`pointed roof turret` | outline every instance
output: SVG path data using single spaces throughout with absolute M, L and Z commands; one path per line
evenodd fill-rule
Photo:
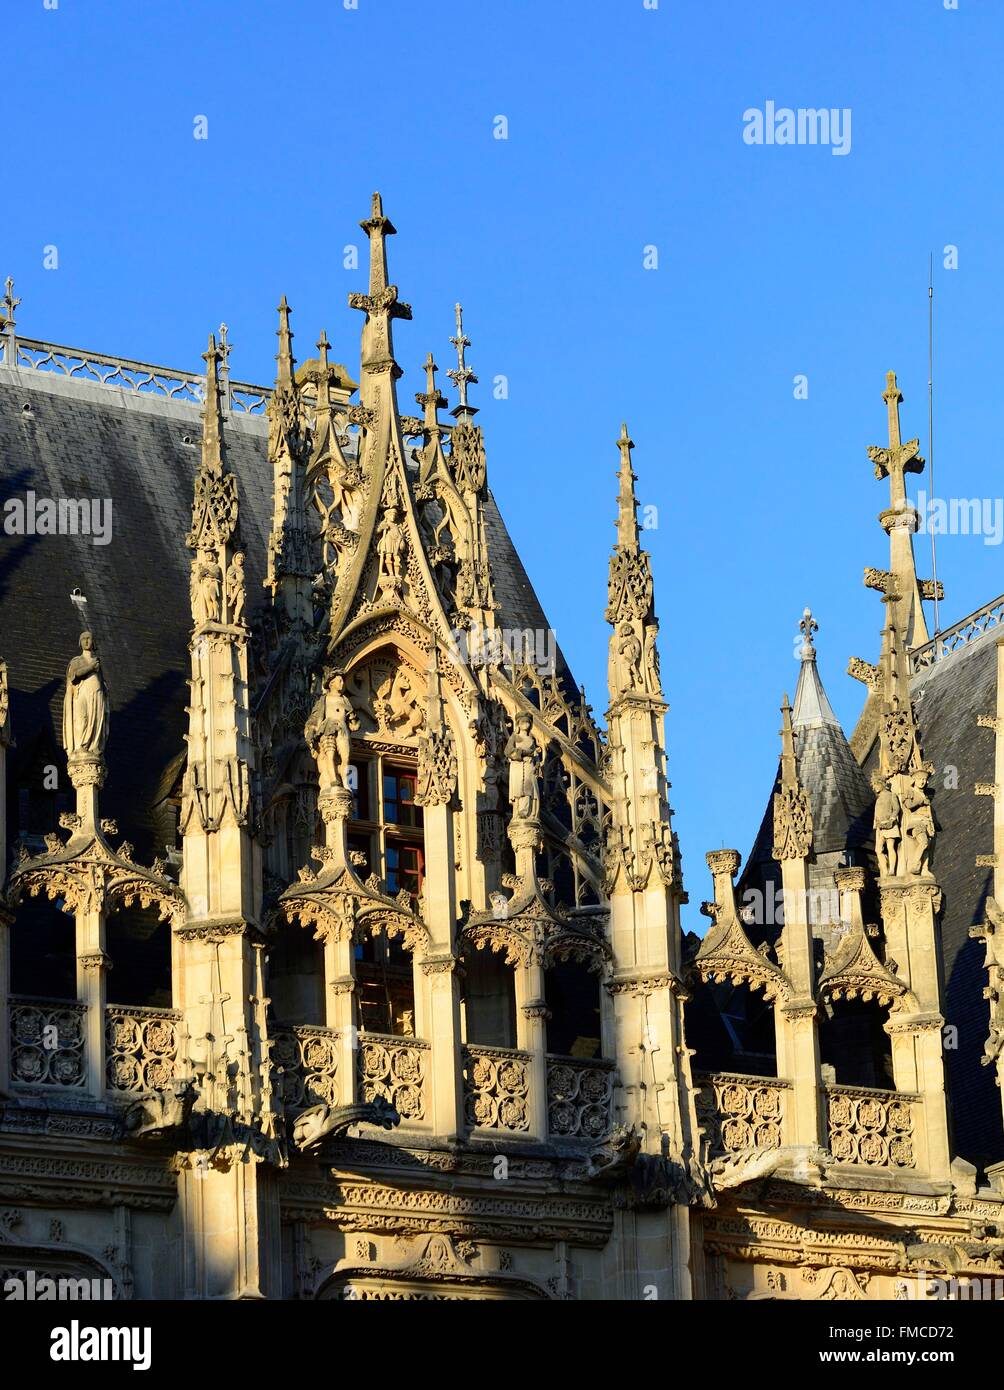
M 446 408 L 448 402 L 438 389 L 436 382 L 436 373 L 438 369 L 430 350 L 423 365 L 426 373 L 427 384 L 425 392 L 416 393 L 415 400 L 423 408 L 425 431 L 431 435 L 436 434 L 441 430 L 438 411 Z
M 792 723 L 797 730 L 826 723 L 839 729 L 839 722 L 831 706 L 819 676 L 813 639 L 813 633 L 819 629 L 810 609 L 805 607 L 800 625 L 803 637 L 800 653 L 801 665 L 792 715 Z

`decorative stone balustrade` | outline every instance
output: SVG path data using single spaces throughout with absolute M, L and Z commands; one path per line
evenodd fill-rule
M 563 1056 L 548 1056 L 547 1063 L 548 1128 L 550 1137 L 599 1139 L 611 1129 L 611 1100 L 613 1063 L 599 1060 L 584 1060 Z
M 767 1078 L 728 1073 L 717 1073 L 694 1078 L 701 1089 L 696 1101 L 698 1120 L 709 1142 L 711 1157 L 752 1149 L 774 1149 L 781 1148 L 785 1105 L 790 1083 L 778 1078 Z
M 278 1087 L 284 1106 L 292 1113 L 323 1102 L 335 1106 L 340 1100 L 337 1074 L 338 1036 L 334 1031 L 320 1026 L 299 1025 L 275 1030 L 272 1062 L 281 1072 Z
M 398 1036 L 360 1033 L 357 1059 L 359 1099 L 367 1102 L 380 1095 L 396 1108 L 403 1123 L 422 1121 L 427 1114 L 426 1081 L 430 1044 L 422 1040 Z
M 62 1088 L 83 1088 L 86 1083 L 86 1062 L 84 1044 L 84 1025 L 86 1005 L 74 1001 L 41 999 L 12 996 L 10 1000 L 11 1082 L 17 1086 L 50 1086 Z
M 166 1087 L 175 1073 L 177 1053 L 177 1024 L 181 1014 L 171 1010 L 112 1005 L 106 1007 L 106 1077 L 108 1090 L 113 1093 L 140 1093 Z
M 467 1124 L 474 1128 L 526 1132 L 530 1129 L 529 1089 L 531 1056 L 527 1053 L 510 1049 L 468 1045 L 463 1050 L 465 1112 Z
M 914 1107 L 919 1101 L 919 1096 L 868 1088 L 830 1086 L 826 1088 L 830 1152 L 837 1161 L 879 1168 L 903 1169 L 915 1167 L 914 1130 Z

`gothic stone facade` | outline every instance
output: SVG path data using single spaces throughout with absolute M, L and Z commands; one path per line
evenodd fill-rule
M 401 410 L 392 328 L 412 313 L 388 278 L 386 238 L 394 231 L 376 195 L 368 219 L 369 287 L 349 300 L 363 316 L 359 385 L 319 341 L 316 355 L 297 366 L 286 300 L 279 307 L 277 381 L 267 391 L 231 380 L 227 339 L 211 339 L 200 377 L 19 338 L 10 281 L 4 303 L 0 435 L 7 498 L 21 498 L 23 526 L 3 538 L 0 642 L 0 845 L 11 846 L 0 905 L 0 1239 L 5 1272 L 110 1279 L 119 1298 L 500 1299 L 882 1298 L 924 1295 L 925 1274 L 993 1272 L 1002 1257 L 1000 1101 L 979 1086 L 1001 1066 L 1001 833 L 978 814 L 940 817 L 925 738 L 959 738 L 959 696 L 982 702 L 963 733 L 980 794 L 1004 795 L 1004 685 L 989 607 L 954 643 L 927 636 L 904 475 L 921 467 L 915 442 L 900 441 L 897 383 L 888 381 L 889 444 L 869 452 L 889 487 L 890 569 L 866 574 L 885 602 L 880 661 L 851 663 L 869 690 L 859 729 L 845 740 L 817 676 L 810 614 L 795 705 L 783 704 L 780 768 L 763 829 L 737 888 L 738 853 L 712 852 L 707 935 L 683 936 L 681 864 L 667 797 L 663 693 L 650 562 L 639 543 L 631 439 L 620 435 L 616 535 L 609 571 L 609 708 L 601 730 L 549 630 L 490 493 L 459 306 L 449 419 L 430 353 L 416 416 Z M 948 1006 L 980 1041 L 945 1080 Z M 96 546 L 79 499 L 113 499 L 113 541 Z M 776 883 L 784 919 L 749 911 Z

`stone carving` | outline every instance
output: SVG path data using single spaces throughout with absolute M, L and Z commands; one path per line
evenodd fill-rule
M 71 1002 L 59 1003 L 41 1000 L 14 998 L 10 1007 L 11 1048 L 10 1063 L 12 1083 L 30 1086 L 83 1087 L 86 1081 L 86 1061 L 84 1053 L 85 1005 Z M 50 1039 L 55 1039 L 56 1047 L 50 1046 Z
M 293 1123 L 292 1131 L 293 1141 L 298 1149 L 305 1151 L 315 1148 L 327 1137 L 343 1134 L 352 1126 L 358 1124 L 368 1124 L 389 1130 L 400 1123 L 401 1118 L 396 1109 L 381 1095 L 376 1095 L 370 1100 L 335 1108 L 325 1103 L 319 1104 L 302 1111 Z
M 194 624 L 198 628 L 208 623 L 219 622 L 221 614 L 221 569 L 214 556 L 209 552 L 201 552 L 193 561 L 191 583 L 191 601 Z
M 425 1079 L 428 1045 L 415 1039 L 362 1034 L 358 1054 L 359 1090 L 364 1100 L 372 1101 L 382 1097 L 404 1121 L 421 1121 L 426 1114 Z
M 244 567 L 245 558 L 243 552 L 237 551 L 226 573 L 225 591 L 229 622 L 236 627 L 243 624 L 246 595 L 246 587 Z
M 541 751 L 532 733 L 533 721 L 531 715 L 523 713 L 516 716 L 514 729 L 505 746 L 504 755 L 509 762 L 509 775 L 508 790 L 514 818 L 521 820 L 538 820 L 540 813 L 540 775 L 542 760 Z
M 549 1133 L 555 1137 L 585 1137 L 595 1140 L 606 1134 L 610 1127 L 610 1114 L 612 1071 L 610 1066 L 552 1057 L 547 1062 L 548 1119 Z
M 898 870 L 901 833 L 901 806 L 898 798 L 887 781 L 879 773 L 872 777 L 872 786 L 876 793 L 873 821 L 876 834 L 876 852 L 882 877 L 895 877 Z
M 910 777 L 902 794 L 902 844 L 905 862 L 904 866 L 906 874 L 919 875 L 927 871 L 930 849 L 934 834 L 933 816 L 925 788 L 927 778 L 926 769 L 919 769 Z
M 401 525 L 402 513 L 396 505 L 389 505 L 386 510 L 378 528 L 377 556 L 378 560 L 377 594 L 380 601 L 401 603 L 404 569 L 405 533 Z
M 109 1005 L 106 1009 L 107 1084 L 111 1092 L 141 1092 L 161 1090 L 167 1086 L 174 1074 L 177 1051 L 176 1024 L 180 1016 L 173 1011 Z
M 827 1107 L 829 1130 L 829 1146 L 835 1161 L 884 1168 L 912 1168 L 915 1164 L 913 1141 L 913 1106 L 918 1097 L 858 1088 L 829 1087 L 827 1095 Z
M 173 1078 L 166 1085 L 143 1096 L 131 1104 L 122 1117 L 125 1136 L 133 1140 L 161 1138 L 170 1134 L 181 1136 L 186 1134 L 196 1094 L 190 1078 Z
M 89 754 L 99 756 L 103 753 L 107 742 L 109 717 L 107 692 L 100 660 L 92 633 L 85 631 L 80 636 L 80 654 L 72 658 L 68 665 L 63 710 L 63 745 L 68 754 Z
M 876 798 L 873 821 L 876 835 L 876 851 L 882 876 L 886 877 L 926 875 L 935 830 L 932 811 L 926 789 L 928 767 L 923 765 L 910 772 L 901 772 L 887 778 L 876 772 L 872 780 Z
M 339 787 L 349 789 L 349 768 L 351 760 L 351 744 L 350 731 L 359 728 L 359 720 L 352 703 L 345 692 L 345 680 L 342 672 L 332 671 L 325 676 L 323 693 L 316 701 L 305 727 L 305 735 L 308 747 L 317 764 L 320 790 L 324 793 Z
M 773 1150 L 781 1147 L 786 1087 L 784 1083 L 767 1079 L 719 1073 L 702 1079 L 697 1104 L 698 1117 L 709 1143 L 711 1157 L 762 1149 Z
M 339 1094 L 337 1073 L 338 1037 L 332 1030 L 310 1025 L 297 1025 L 291 1028 L 277 1030 L 272 1060 L 281 1070 L 279 1085 L 283 1106 L 287 1113 L 294 1113 L 311 1105 L 337 1106 Z
M 467 1122 L 473 1127 L 521 1132 L 529 1130 L 529 1055 L 507 1049 L 494 1049 L 468 1045 L 464 1050 L 464 1091 Z

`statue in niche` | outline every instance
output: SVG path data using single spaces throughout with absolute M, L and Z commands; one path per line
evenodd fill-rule
M 658 695 L 661 691 L 661 680 L 660 663 L 657 645 L 657 641 L 659 629 L 658 622 L 654 620 L 646 626 L 644 633 L 644 664 L 646 689 L 653 695 Z
M 509 794 L 514 817 L 520 819 L 539 820 L 540 810 L 540 783 L 541 751 L 532 733 L 532 717 L 524 713 L 516 716 L 514 730 L 506 743 L 504 755 L 509 762 Z
M 395 504 L 387 508 L 378 529 L 377 553 L 379 562 L 377 587 L 380 597 L 400 598 L 403 580 L 403 556 L 405 545 L 405 534 L 400 524 L 401 512 Z
M 330 672 L 326 678 L 323 692 L 314 705 L 305 727 L 305 734 L 308 746 L 317 763 L 320 788 L 322 792 L 340 787 L 350 789 L 349 768 L 351 757 L 350 730 L 359 729 L 359 719 L 351 702 L 345 692 L 344 676 L 339 672 Z
M 891 784 L 877 773 L 871 781 L 876 794 L 873 823 L 876 836 L 876 852 L 879 863 L 880 874 L 885 877 L 895 877 L 898 871 L 901 833 L 901 803 Z
M 222 575 L 220 566 L 212 552 L 201 552 L 193 563 L 191 581 L 191 596 L 193 617 L 196 628 L 210 622 L 218 622 L 220 617 Z
M 930 847 L 934 834 L 933 816 L 925 788 L 927 777 L 922 769 L 910 776 L 908 785 L 902 794 L 902 844 L 905 871 L 912 875 L 920 875 L 927 870 Z
M 108 734 L 108 696 L 93 635 L 86 630 L 80 636 L 80 654 L 72 658 L 68 665 L 63 712 L 63 743 L 67 754 L 84 753 L 98 755 L 103 754 Z
M 617 627 L 610 639 L 610 688 L 612 692 L 621 692 L 638 689 L 641 685 L 641 664 L 643 655 L 642 646 L 630 621 L 624 620 Z
M 424 726 L 424 714 L 421 701 L 417 697 L 409 675 L 400 665 L 394 672 L 378 689 L 374 703 L 374 710 L 381 727 L 404 738 L 411 738 Z
M 227 570 L 225 582 L 225 594 L 230 623 L 236 626 L 242 624 L 246 598 L 245 575 L 244 567 L 245 559 L 243 552 L 237 552 Z

